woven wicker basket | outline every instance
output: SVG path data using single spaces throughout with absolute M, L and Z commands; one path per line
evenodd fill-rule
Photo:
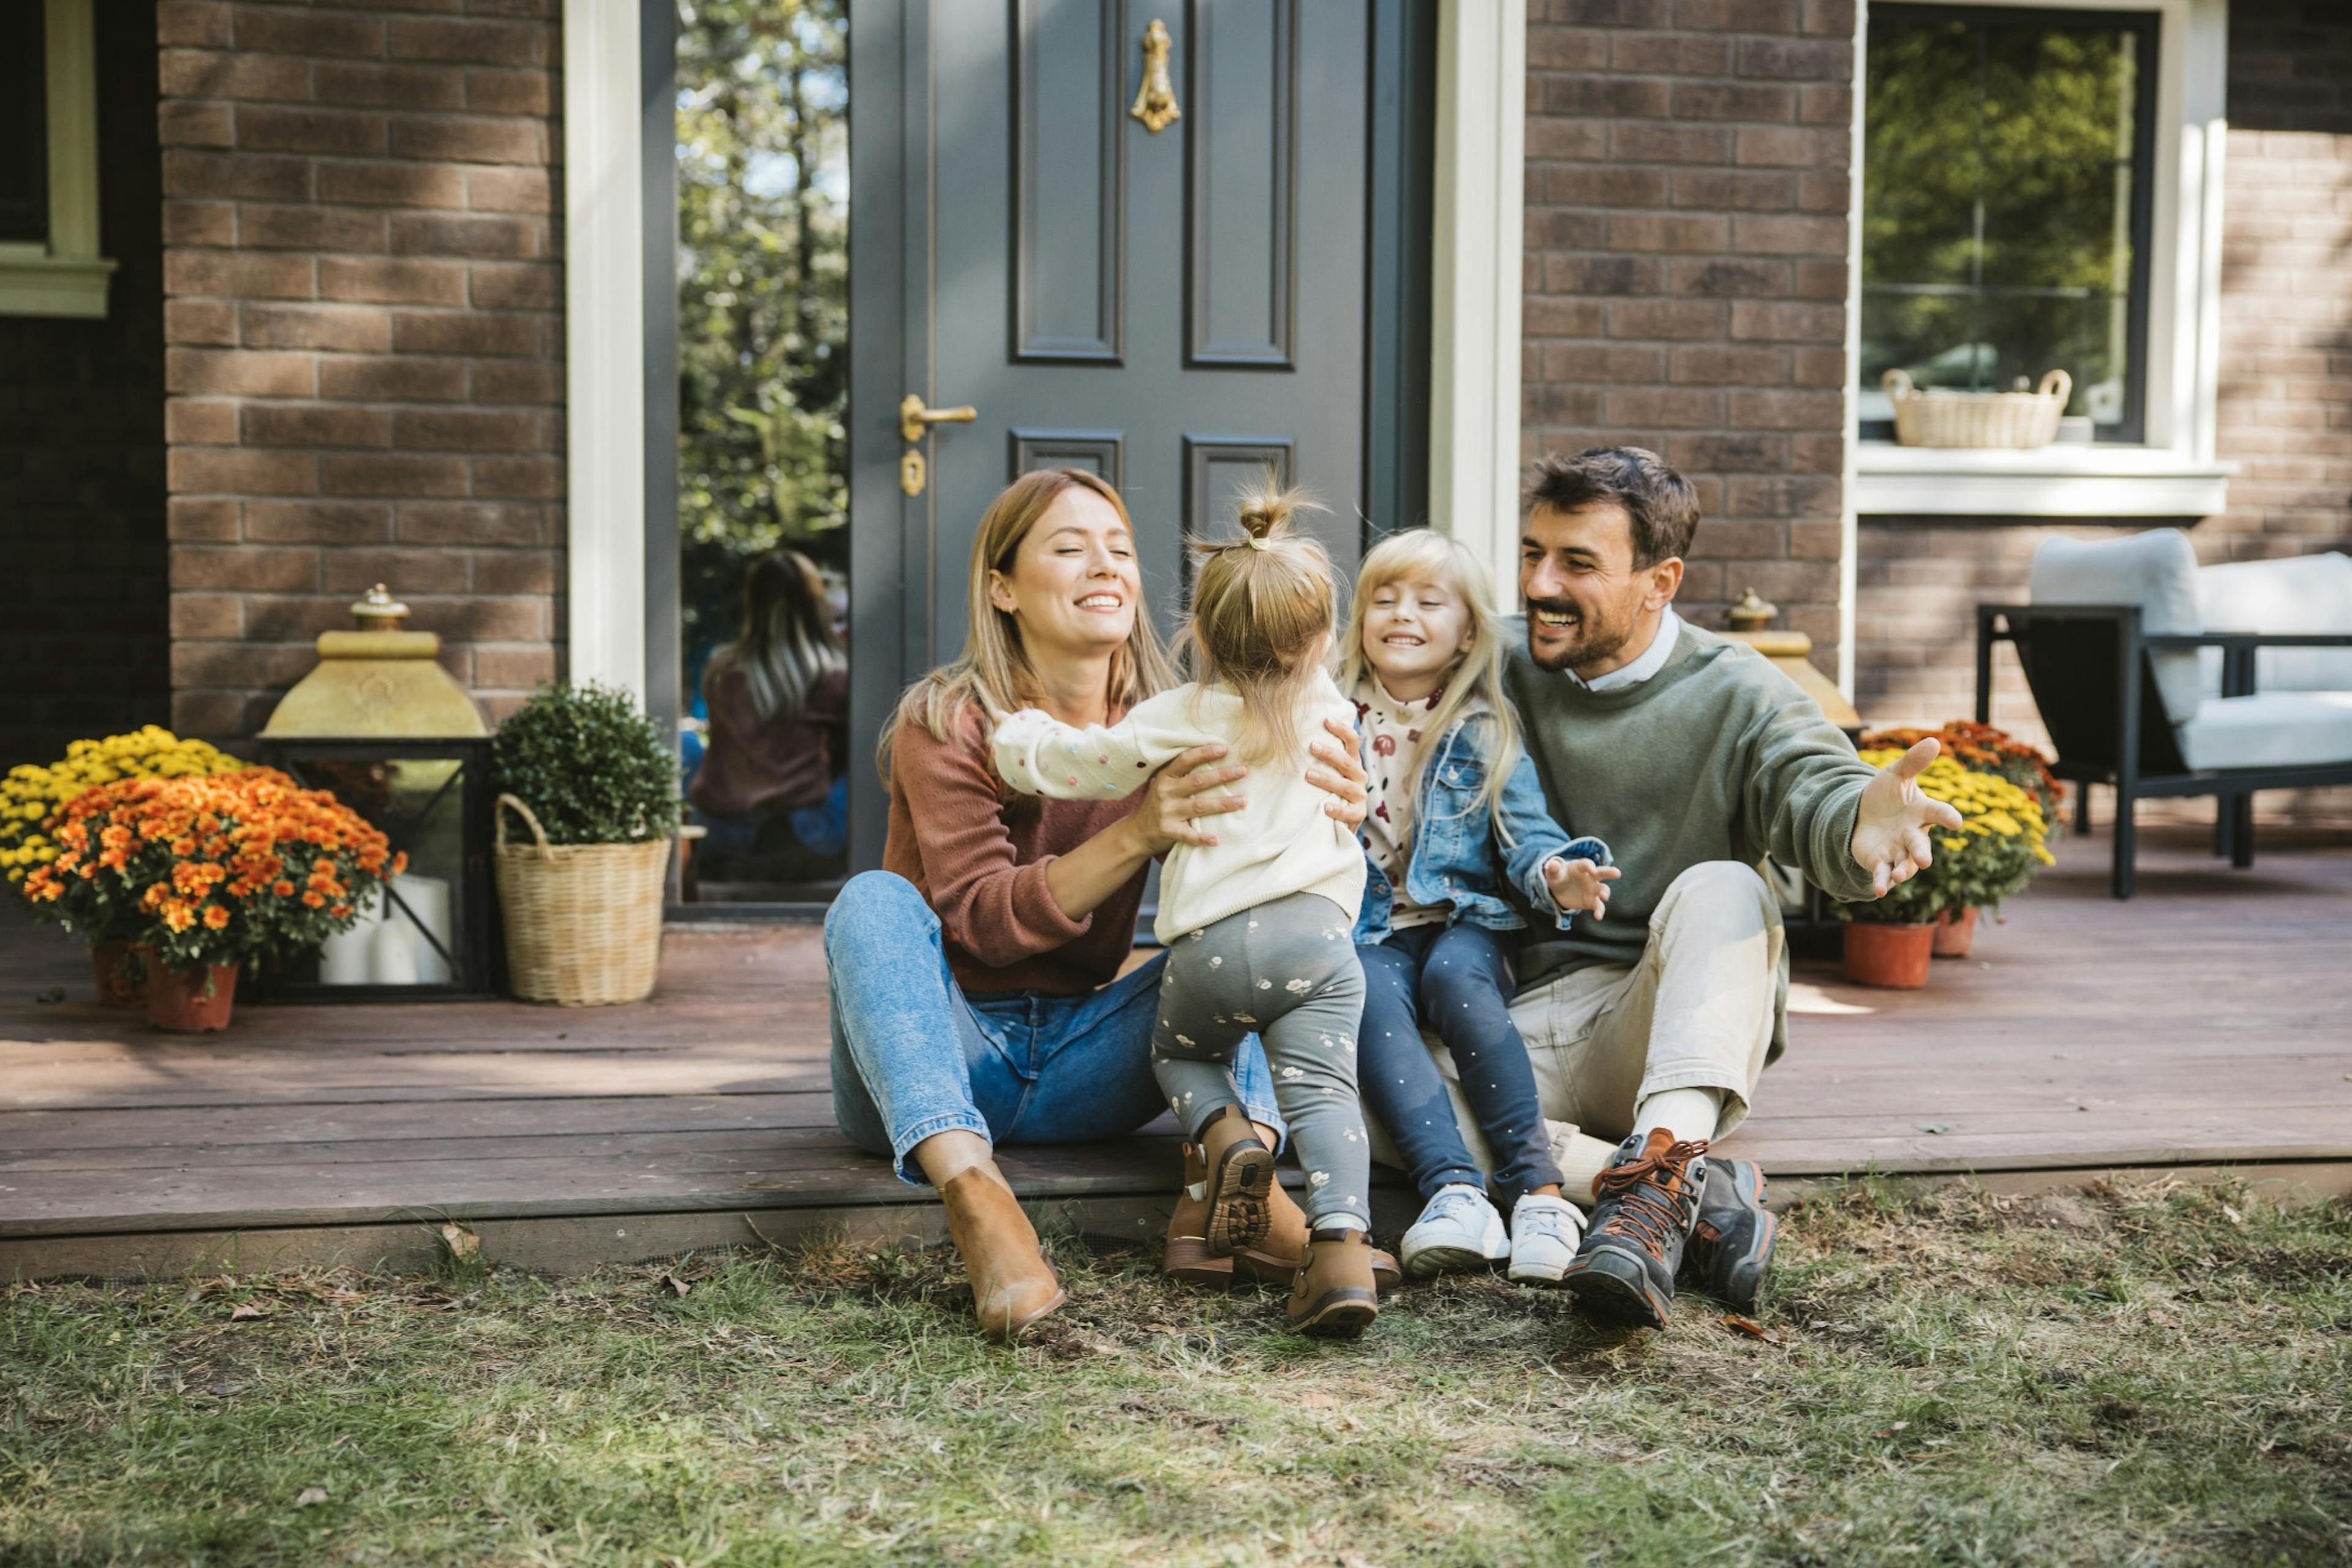
M 1916 388 L 1908 374 L 1898 368 L 1886 371 L 1881 382 L 1893 403 L 1897 444 L 1920 447 L 2027 448 L 2046 446 L 2055 435 L 2058 421 L 2072 394 L 2071 375 L 2062 369 L 2047 372 L 2036 391 L 1982 393 Z
M 531 809 L 511 794 L 498 798 L 495 866 L 513 991 L 522 999 L 574 1007 L 640 1001 L 654 990 L 659 957 L 665 879 L 671 846 L 667 837 L 638 843 L 551 846 Z M 520 815 L 532 831 L 534 845 L 507 843 L 507 808 Z

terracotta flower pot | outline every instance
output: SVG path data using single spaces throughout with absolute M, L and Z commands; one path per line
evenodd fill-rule
M 149 980 L 144 993 L 149 1020 L 152 1027 L 172 1032 L 198 1033 L 225 1030 L 230 1020 L 238 973 L 236 964 L 216 964 L 183 971 L 165 966 L 150 956 Z
M 146 970 L 130 958 L 134 944 L 127 942 L 94 942 L 88 944 L 100 1004 L 104 1006 L 128 1009 L 142 1006 Z
M 1964 959 L 1970 957 L 1979 910 L 1975 906 L 1960 910 L 1944 911 L 1934 927 L 1933 957 Z
M 1857 921 L 1846 924 L 1843 949 L 1843 973 L 1853 984 L 1889 988 L 1920 988 L 1927 982 L 1936 927 L 1928 923 L 1906 924 L 1870 923 Z

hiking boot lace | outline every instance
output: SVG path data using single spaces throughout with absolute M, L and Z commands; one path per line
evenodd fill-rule
M 1663 1258 L 1671 1237 L 1688 1229 L 1696 1198 L 1688 1192 L 1687 1169 L 1690 1161 L 1705 1153 L 1708 1144 L 1703 1141 L 1675 1142 L 1657 1156 L 1641 1159 L 1604 1170 L 1598 1184 L 1601 1193 L 1617 1196 L 1618 1205 L 1600 1230 L 1633 1238 L 1653 1257 Z M 1678 1183 L 1683 1191 L 1675 1191 L 1668 1184 Z

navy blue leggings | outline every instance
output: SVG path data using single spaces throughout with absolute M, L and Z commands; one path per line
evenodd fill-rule
M 1438 1067 L 1423 1042 L 1421 1026 L 1425 1021 L 1452 1052 L 1464 1091 L 1496 1164 L 1492 1183 L 1505 1213 L 1528 1191 L 1563 1179 L 1551 1155 L 1526 1042 L 1508 1016 L 1507 1003 L 1515 984 L 1511 959 L 1500 934 L 1466 922 L 1447 926 L 1426 924 L 1396 931 L 1381 945 L 1359 947 L 1367 988 L 1357 1073 L 1362 1100 L 1395 1142 L 1412 1180 L 1424 1200 L 1450 1183 L 1481 1186 L 1483 1179 L 1462 1137 Z

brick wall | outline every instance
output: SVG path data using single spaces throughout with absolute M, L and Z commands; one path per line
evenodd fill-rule
M 67 741 L 166 721 L 169 704 L 163 473 L 162 308 L 155 37 L 152 0 L 107 0 L 97 7 L 101 247 L 121 264 L 110 285 L 110 311 L 102 321 L 0 317 L 0 767 L 60 756 Z
M 286 687 L 313 666 L 316 632 L 349 625 L 345 606 L 373 583 L 383 581 L 416 611 L 411 624 L 443 635 L 446 664 L 497 715 L 557 668 L 562 527 L 562 282 L 555 218 L 559 45 L 555 0 L 399 0 L 399 4 L 228 4 L 219 0 L 163 0 L 160 7 L 173 711 L 184 730 L 236 734 L 257 728 Z
M 1706 513 L 1679 607 L 1703 624 L 1720 626 L 1723 605 L 1749 584 L 1783 608 L 1783 624 L 1812 636 L 1817 664 L 1833 674 L 1836 656 L 1853 12 L 1852 0 L 1539 0 L 1529 7 L 1523 431 L 1526 457 L 1624 442 L 1658 449 L 1697 484 Z
M 2187 525 L 2204 562 L 2352 550 L 2352 14 L 2335 0 L 2231 0 L 2218 452 L 2242 467 L 2230 482 L 2230 511 Z M 1914 525 L 1864 520 L 1858 564 L 1858 705 L 1870 719 L 1921 722 L 1970 712 L 1973 697 L 1973 604 L 2023 595 L 2030 556 L 2050 528 L 2002 520 Z M 1998 722 L 2038 733 L 2021 680 L 2006 663 L 1994 714 Z M 2068 526 L 2075 536 L 2113 536 L 2116 530 Z M 2129 520 L 2120 527 L 2136 530 L 2166 520 Z

